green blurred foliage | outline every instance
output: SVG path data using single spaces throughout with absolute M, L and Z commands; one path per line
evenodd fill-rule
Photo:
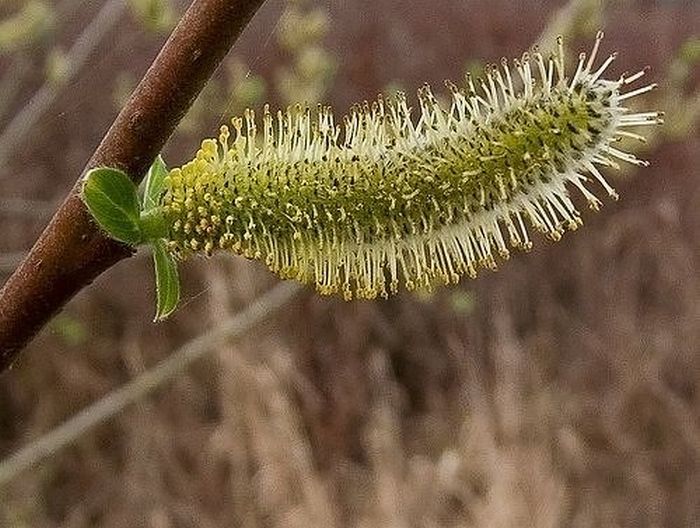
M 325 48 L 323 42 L 329 31 L 330 23 L 327 10 L 321 7 L 315 7 L 307 0 L 289 0 L 287 7 L 280 21 L 277 39 L 278 45 L 289 57 L 288 65 L 281 66 L 277 73 L 275 86 L 282 102 L 288 105 L 299 103 L 310 104 L 320 102 L 328 91 L 337 67 L 335 59 Z
M 46 2 L 42 0 L 28 0 L 23 6 L 0 22 L 0 53 L 7 54 L 32 47 L 52 32 L 56 21 L 53 8 Z
M 208 133 L 203 130 L 203 125 L 209 126 L 212 120 L 226 121 L 234 115 L 242 113 L 245 108 L 258 106 L 267 93 L 267 85 L 261 76 L 253 74 L 245 62 L 239 58 L 234 56 L 223 65 L 223 74 L 209 82 L 180 124 L 177 131 L 178 136 L 201 136 Z
M 468 290 L 460 289 L 452 290 L 448 296 L 450 308 L 457 314 L 465 316 L 471 314 L 474 310 L 476 306 L 476 299 L 474 293 Z
M 71 67 L 70 58 L 62 47 L 56 46 L 49 51 L 46 58 L 45 68 L 46 80 L 50 85 L 58 87 L 67 79 Z
M 54 318 L 49 324 L 49 331 L 55 335 L 67 345 L 72 346 L 77 346 L 85 343 L 89 335 L 88 330 L 82 320 L 67 313 L 61 313 Z
M 688 82 L 697 71 L 700 64 L 700 38 L 694 37 L 686 41 L 679 49 L 675 58 L 668 67 L 668 83 L 663 94 L 662 106 L 668 115 L 663 132 L 665 136 L 671 139 L 680 139 L 691 133 L 696 126 L 700 117 L 700 92 L 689 92 L 687 88 Z
M 134 16 L 147 30 L 159 33 L 168 32 L 173 28 L 177 20 L 176 12 L 174 8 L 172 0 L 129 0 L 131 9 Z

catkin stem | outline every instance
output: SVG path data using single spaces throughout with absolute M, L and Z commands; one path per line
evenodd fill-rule
M 141 214 L 139 223 L 143 237 L 143 241 L 146 242 L 158 239 L 165 238 L 168 233 L 168 228 L 161 208 L 156 208 Z

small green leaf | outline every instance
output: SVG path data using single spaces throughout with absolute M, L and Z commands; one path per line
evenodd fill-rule
M 157 240 L 152 244 L 156 281 L 157 304 L 155 321 L 159 321 L 165 319 L 176 309 L 180 296 L 180 287 L 177 264 L 166 248 L 165 242 L 161 240 Z
M 148 211 L 158 206 L 160 196 L 165 186 L 165 179 L 168 174 L 167 168 L 162 157 L 159 155 L 150 168 L 144 180 L 143 207 L 143 211 Z
M 116 240 L 133 245 L 138 245 L 142 238 L 139 226 L 139 203 L 136 186 L 125 173 L 117 169 L 109 168 L 97 168 L 89 171 L 86 176 L 82 191 L 82 198 L 93 217 L 98 224 L 108 235 Z

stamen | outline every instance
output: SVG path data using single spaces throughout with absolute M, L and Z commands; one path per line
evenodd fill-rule
M 650 67 L 649 66 L 645 67 L 645 68 L 633 75 L 624 79 L 624 83 L 625 85 L 630 84 L 634 82 L 642 77 L 650 71 Z
M 619 96 L 619 101 L 623 101 L 643 94 L 649 92 L 658 88 L 658 84 L 654 83 L 644 87 L 628 92 Z
M 599 31 L 596 36 L 591 54 L 588 63 L 586 64 L 585 71 L 590 72 L 593 65 L 597 56 L 601 41 L 604 37 L 604 31 Z
M 572 92 L 574 88 L 579 79 L 579 77 L 583 70 L 583 67 L 586 57 L 585 53 L 581 53 L 579 56 L 579 60 L 577 68 L 570 84 L 570 89 Z
M 617 53 L 612 53 L 604 62 L 597 71 L 590 75 L 589 82 L 593 83 L 597 81 L 600 77 L 607 69 L 617 58 Z

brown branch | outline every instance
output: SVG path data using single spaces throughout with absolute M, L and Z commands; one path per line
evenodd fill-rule
M 263 0 L 194 0 L 189 8 L 91 158 L 84 170 L 99 166 L 118 167 L 139 181 L 174 130 L 176 126 Z M 132 254 L 129 248 L 103 236 L 92 221 L 79 196 L 80 185 L 78 181 L 26 258 L 0 291 L 0 372 L 10 365 L 19 352 L 56 312 L 79 291 L 111 266 Z

